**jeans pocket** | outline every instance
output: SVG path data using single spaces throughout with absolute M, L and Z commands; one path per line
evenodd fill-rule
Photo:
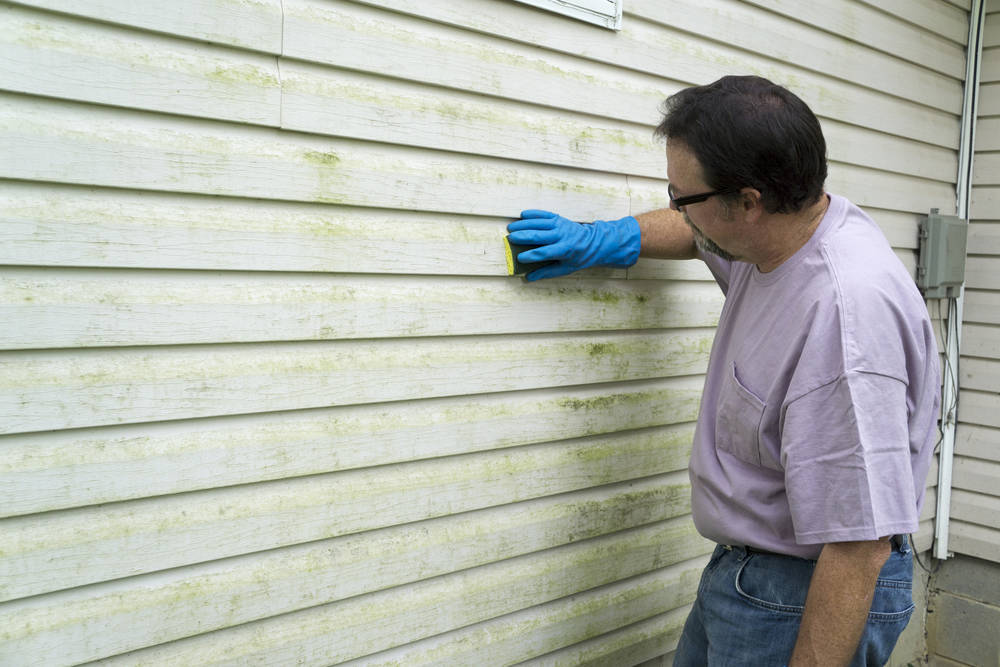
M 868 616 L 869 622 L 880 623 L 888 623 L 907 622 L 915 607 L 912 597 L 912 582 L 883 579 L 877 579 L 871 610 Z
M 804 609 L 806 596 L 814 565 L 812 561 L 763 555 L 749 555 L 738 570 L 735 579 L 735 588 L 738 595 L 744 602 L 752 606 L 782 614 L 802 615 Z
M 698 590 L 698 595 L 701 595 L 710 584 L 715 571 L 723 557 L 727 556 L 728 552 L 723 546 L 719 545 L 715 549 L 704 569 L 700 578 Z
M 876 584 L 871 611 L 868 616 L 863 635 L 854 659 L 851 663 L 852 667 L 864 665 L 883 665 L 888 662 L 898 639 L 908 624 L 915 607 L 912 600 L 912 585 L 910 581 L 879 579 Z

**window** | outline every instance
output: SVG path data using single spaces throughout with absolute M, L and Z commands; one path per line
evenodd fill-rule
M 522 3 L 569 16 L 574 18 L 616 30 L 620 30 L 622 21 L 622 6 L 623 0 L 515 0 Z

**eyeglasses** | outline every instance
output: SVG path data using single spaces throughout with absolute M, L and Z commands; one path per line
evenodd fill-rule
M 693 195 L 678 197 L 674 197 L 672 185 L 668 185 L 668 195 L 670 199 L 670 207 L 682 213 L 684 207 L 690 204 L 699 203 L 704 201 L 713 196 L 723 194 L 732 194 L 740 191 L 735 188 L 725 188 Z

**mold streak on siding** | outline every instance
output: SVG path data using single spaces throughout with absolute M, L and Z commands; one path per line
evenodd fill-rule
M 692 527 L 686 469 L 703 376 L 723 298 L 702 262 L 649 261 L 533 284 L 505 276 L 504 225 L 527 208 L 550 209 L 577 220 L 616 218 L 668 205 L 664 146 L 652 137 L 665 96 L 728 74 L 760 74 L 789 86 L 817 111 L 829 144 L 829 188 L 861 204 L 882 228 L 906 267 L 915 268 L 918 217 L 932 207 L 953 213 L 968 0 L 830 1 L 806 10 L 789 0 L 627 1 L 622 31 L 614 32 L 503 0 L 179 0 L 153 4 L 122 0 L 0 0 L 0 445 L 0 663 L 101 664 L 634 665 L 672 652 L 711 547 Z M 953 541 L 971 554 L 995 550 L 998 417 L 1000 270 L 1000 142 L 1000 34 L 991 27 L 985 57 L 965 333 Z M 916 544 L 930 546 L 935 492 L 932 471 Z
M 962 353 L 959 376 L 960 396 L 955 451 L 950 548 L 954 552 L 1000 563 L 1000 421 L 997 416 L 1000 412 L 1000 2 L 991 0 L 987 3 L 973 173 L 973 181 L 963 318 Z

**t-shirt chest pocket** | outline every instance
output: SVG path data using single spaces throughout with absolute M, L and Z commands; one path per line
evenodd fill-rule
M 718 448 L 745 462 L 762 466 L 760 448 L 760 430 L 766 404 L 745 387 L 739 380 L 734 362 L 730 370 L 722 384 L 717 411 L 716 426 L 716 444 Z

